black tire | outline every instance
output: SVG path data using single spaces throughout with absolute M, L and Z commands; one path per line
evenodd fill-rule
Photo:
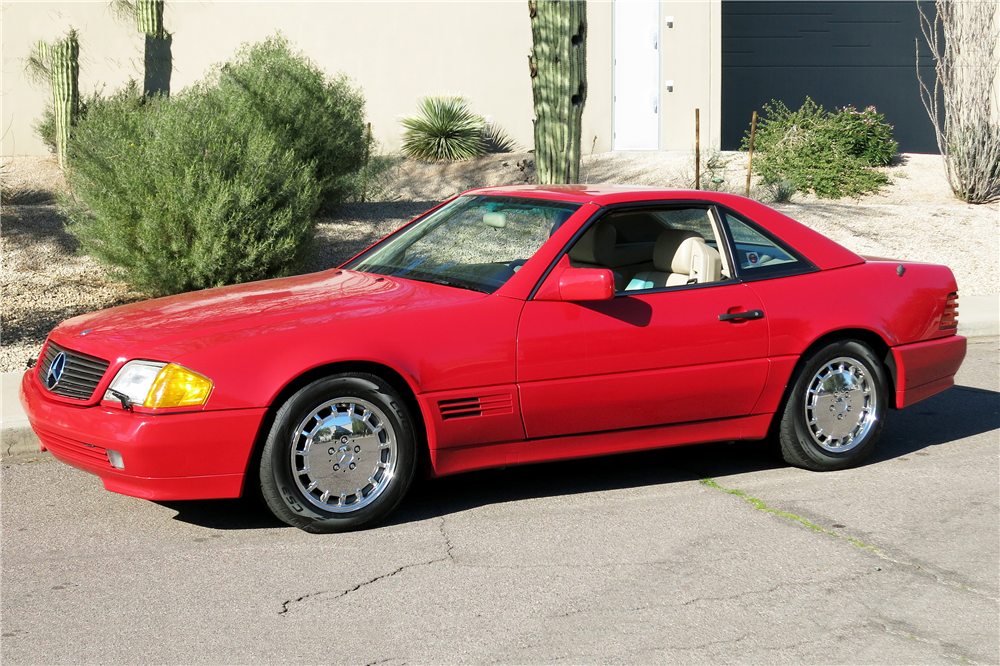
M 884 370 L 872 350 L 861 341 L 847 340 L 831 343 L 818 350 L 809 357 L 799 371 L 784 406 L 779 427 L 778 438 L 783 459 L 791 465 L 817 471 L 840 470 L 860 464 L 872 451 L 883 427 L 888 403 L 888 391 Z
M 288 524 L 313 533 L 341 532 L 369 527 L 383 520 L 403 499 L 414 477 L 417 463 L 417 439 L 413 422 L 403 401 L 387 382 L 374 375 L 361 373 L 344 373 L 317 380 L 296 392 L 279 409 L 263 449 L 260 466 L 260 486 L 266 504 L 276 517 Z

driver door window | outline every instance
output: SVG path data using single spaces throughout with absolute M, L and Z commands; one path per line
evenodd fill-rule
M 725 257 L 719 250 L 717 226 L 710 207 L 674 207 L 614 212 L 602 218 L 589 228 L 568 252 L 571 265 L 584 268 L 609 268 L 613 271 L 617 292 L 631 292 L 716 282 L 729 279 L 732 274 Z

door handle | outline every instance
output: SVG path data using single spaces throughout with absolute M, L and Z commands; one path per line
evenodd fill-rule
M 726 313 L 718 315 L 719 321 L 735 321 L 760 319 L 764 318 L 764 314 L 763 310 L 756 309 L 754 310 L 731 313 Z

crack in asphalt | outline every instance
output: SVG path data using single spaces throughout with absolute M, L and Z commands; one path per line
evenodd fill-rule
M 444 539 L 446 551 L 446 557 L 453 563 L 457 563 L 453 554 L 453 549 L 454 547 L 446 531 L 446 518 L 442 515 L 439 524 L 439 530 L 442 537 Z
M 389 657 L 391 658 L 386 658 L 371 662 L 366 663 L 365 666 L 378 666 L 379 664 L 383 664 L 387 663 L 391 661 L 396 658 Z
M 334 596 L 330 597 L 331 600 L 342 598 L 367 586 L 392 577 L 408 569 L 425 566 L 441 562 L 447 561 L 448 557 L 435 559 L 413 564 L 404 565 L 388 573 L 377 576 L 361 583 L 351 588 L 342 591 Z M 288 600 L 282 603 L 282 608 L 277 615 L 285 615 L 289 612 L 291 605 L 317 596 L 330 594 L 331 590 L 321 590 L 306 594 L 300 597 Z
M 887 634 L 905 638 L 920 643 L 937 647 L 940 651 L 941 656 L 976 666 L 985 666 L 986 662 L 982 662 L 976 661 L 964 655 L 947 652 L 949 646 L 960 648 L 958 645 L 946 643 L 937 639 L 921 637 L 915 634 L 894 629 L 884 620 L 875 619 L 871 621 L 882 628 Z
M 442 516 L 439 525 L 439 530 L 445 544 L 445 556 L 422 562 L 400 566 L 391 572 L 374 577 L 351 588 L 340 592 L 334 596 L 330 597 L 331 600 L 342 598 L 367 586 L 392 577 L 408 569 L 430 565 L 443 562 L 455 563 L 453 552 L 453 546 L 445 528 L 446 519 Z M 318 596 L 330 594 L 331 590 L 320 590 L 305 594 L 297 598 L 284 601 L 278 614 L 280 616 L 287 615 L 292 605 Z
M 988 592 L 948 580 L 939 573 L 917 564 L 893 558 L 875 546 L 864 543 L 859 540 L 824 528 L 811 522 L 805 518 L 794 514 L 769 507 L 764 501 L 750 496 L 742 490 L 724 488 L 709 477 L 704 477 L 699 480 L 705 486 L 723 491 L 723 492 L 741 497 L 756 509 L 798 522 L 814 531 L 846 541 L 860 548 L 870 551 L 880 558 L 898 565 L 911 568 L 928 575 L 938 583 L 943 585 L 981 596 L 991 601 L 1000 601 Z

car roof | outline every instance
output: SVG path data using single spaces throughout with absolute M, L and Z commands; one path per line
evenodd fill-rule
M 698 200 L 725 203 L 733 199 L 744 200 L 744 197 L 712 191 L 671 189 L 637 185 L 589 184 L 579 185 L 521 185 L 479 188 L 465 193 L 471 195 L 507 196 L 544 199 L 580 203 L 592 203 L 603 206 L 622 203 L 657 200 L 672 200 L 685 201 Z
M 672 201 L 683 202 L 708 202 L 726 206 L 748 217 L 764 227 L 809 259 L 818 268 L 825 270 L 863 263 L 863 258 L 816 231 L 771 208 L 752 199 L 729 193 L 700 190 L 669 189 L 644 186 L 599 184 L 601 185 L 524 185 L 482 188 L 469 191 L 464 194 L 534 198 L 585 204 L 591 203 L 601 207 L 619 204 Z

